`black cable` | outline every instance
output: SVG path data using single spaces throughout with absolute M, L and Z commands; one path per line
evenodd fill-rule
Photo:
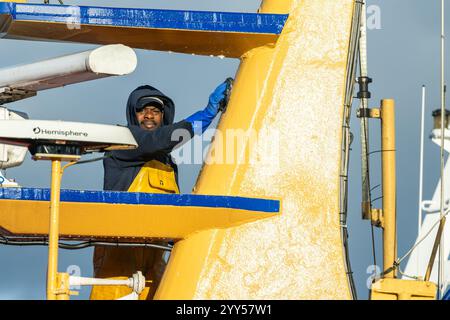
M 374 151 L 368 153 L 369 156 L 377 153 L 391 152 L 395 152 L 398 150 L 378 150 Z
M 67 250 L 77 250 L 84 249 L 89 247 L 98 246 L 125 247 L 149 247 L 166 251 L 172 251 L 172 245 L 162 245 L 151 243 L 128 243 L 124 242 L 122 243 L 118 242 L 114 243 L 113 242 L 91 241 L 82 242 L 73 244 L 63 242 L 59 242 L 59 248 Z M 41 237 L 20 237 L 8 236 L 0 235 L 0 244 L 6 245 L 17 246 L 48 246 L 48 239 Z
M 371 204 L 372 203 L 383 198 L 383 196 L 379 197 L 373 200 L 372 200 Z
M 371 230 L 372 246 L 373 254 L 374 266 L 377 266 L 376 253 L 375 241 L 374 228 L 373 224 L 371 224 Z

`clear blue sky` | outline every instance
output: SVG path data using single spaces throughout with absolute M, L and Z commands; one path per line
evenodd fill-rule
M 381 30 L 369 30 L 369 74 L 373 78 L 371 107 L 377 106 L 381 98 L 395 98 L 397 103 L 398 183 L 398 208 L 399 254 L 405 253 L 416 238 L 419 159 L 420 97 L 422 84 L 426 84 L 429 89 L 426 124 L 426 133 L 430 132 L 432 124 L 431 111 L 439 107 L 439 0 L 398 0 L 392 1 L 370 0 L 369 4 L 378 5 L 381 9 Z M 209 93 L 224 79 L 235 74 L 240 61 L 236 60 L 136 50 L 138 57 L 138 68 L 133 74 L 125 77 L 105 79 L 40 93 L 37 97 L 12 104 L 9 108 L 27 112 L 32 119 L 66 120 L 116 124 L 125 124 L 125 105 L 129 92 L 139 85 L 148 84 L 155 86 L 173 98 L 177 106 L 176 120 L 180 120 L 206 105 Z M 0 299 L 44 299 L 47 248 L 0 247 Z M 352 131 L 355 136 L 351 154 L 349 200 L 350 255 L 360 298 L 367 298 L 366 269 L 372 262 L 370 230 L 369 223 L 360 219 L 360 164 L 359 121 L 355 118 L 356 102 L 352 114 Z M 218 1 L 196 0 L 148 0 L 118 1 L 93 0 L 89 1 L 64 1 L 68 4 L 173 9 L 256 12 L 261 0 L 236 0 Z M 89 45 L 0 40 L 0 68 L 30 62 L 59 55 L 87 50 L 96 47 Z M 98 190 L 102 188 L 103 170 L 100 162 L 67 169 L 63 182 L 63 188 Z M 14 177 L 21 185 L 29 187 L 48 187 L 50 167 L 47 162 L 33 162 L 28 157 L 23 166 L 8 170 L 8 176 Z M 425 146 L 425 198 L 430 200 L 439 176 L 439 149 L 427 140 Z M 92 276 L 92 248 L 79 251 L 60 251 L 60 271 L 71 265 L 79 265 L 83 276 Z M 180 169 L 181 192 L 188 193 L 194 185 L 200 165 L 182 165 Z M 380 155 L 376 154 L 371 158 L 373 187 L 380 183 Z M 371 150 L 380 150 L 379 123 L 371 121 Z M 381 232 L 377 231 L 378 262 L 381 262 Z M 85 289 L 79 298 L 87 298 L 89 290 Z M 374 198 L 379 196 L 380 188 L 374 191 Z

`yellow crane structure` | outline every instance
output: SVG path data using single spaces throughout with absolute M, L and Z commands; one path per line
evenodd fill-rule
M 249 212 L 245 210 L 163 206 L 159 207 L 140 205 L 61 202 L 60 235 L 66 238 L 132 239 L 136 241 L 162 238 L 176 240 L 166 271 L 154 299 L 353 299 L 355 295 L 346 243 L 346 168 L 350 136 L 348 128 L 355 76 L 361 5 L 357 0 L 263 0 L 257 18 L 282 19 L 282 28 L 276 33 L 205 30 L 174 28 L 107 26 L 79 19 L 79 28 L 66 29 L 64 20 L 47 21 L 33 20 L 25 14 L 12 18 L 0 13 L 1 31 L 5 37 L 95 43 L 121 43 L 138 48 L 239 58 L 241 63 L 237 72 L 229 104 L 218 125 L 218 130 L 224 137 L 216 136 L 193 191 L 193 195 L 260 198 L 280 200 L 280 209 L 275 212 Z M 48 234 L 48 205 L 43 202 L 3 199 L 0 211 L 0 228 L 13 234 Z M 395 196 L 394 192 L 394 216 L 381 213 L 390 227 L 388 266 L 395 262 Z M 240 144 L 226 144 L 227 136 L 243 131 L 247 138 Z M 389 298 L 414 297 L 415 281 L 410 296 L 395 293 L 398 283 L 388 290 Z M 435 286 L 428 290 L 418 296 L 433 298 Z M 221 155 L 234 154 L 232 161 L 218 161 Z M 270 149 L 275 156 L 268 161 L 260 160 Z M 378 282 L 378 294 L 386 293 Z M 384 102 L 391 105 L 391 99 Z

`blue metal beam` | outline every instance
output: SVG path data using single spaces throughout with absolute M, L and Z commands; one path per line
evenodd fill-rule
M 219 208 L 236 209 L 272 213 L 278 213 L 280 210 L 280 202 L 277 200 L 223 196 L 196 195 L 188 194 L 160 194 L 138 193 L 119 192 L 109 191 L 92 191 L 66 190 L 62 189 L 60 197 L 62 202 L 90 203 L 119 204 L 138 205 L 166 205 L 180 207 L 198 207 Z M 0 200 L 12 200 L 35 201 L 50 201 L 50 189 L 28 188 L 0 188 Z
M 115 43 L 121 43 L 137 48 L 209 55 L 211 54 L 238 57 L 252 48 L 276 42 L 282 30 L 289 15 L 191 11 L 142 9 L 77 6 L 7 3 L 0 3 L 0 33 L 6 38 L 13 38 L 35 40 L 54 40 L 104 44 Z

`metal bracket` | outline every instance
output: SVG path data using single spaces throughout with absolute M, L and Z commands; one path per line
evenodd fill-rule
M 371 212 L 371 222 L 375 227 L 384 228 L 384 218 L 382 209 L 372 209 Z
M 8 87 L 3 87 L 5 88 L 0 88 L 0 104 L 10 103 L 13 102 L 36 96 L 36 91 L 27 90 L 21 89 L 15 89 Z
M 368 202 L 363 202 L 362 205 L 362 209 L 363 217 L 362 215 L 363 220 L 370 220 L 372 225 L 376 227 L 383 228 L 384 228 L 384 218 L 382 209 L 377 209 L 371 208 L 370 203 Z
M 370 213 L 372 209 L 371 208 L 371 203 L 369 202 L 362 202 L 361 206 L 362 218 L 364 220 L 371 220 L 371 213 Z
M 369 109 L 367 108 L 362 108 L 357 111 L 357 117 L 360 118 L 374 118 L 378 119 L 381 118 L 381 110 L 378 108 Z
M 76 292 L 70 291 L 69 277 L 69 273 L 57 273 L 56 275 L 57 289 L 53 292 L 56 296 L 58 301 L 59 300 L 69 300 L 70 295 L 78 295 L 78 292 Z

